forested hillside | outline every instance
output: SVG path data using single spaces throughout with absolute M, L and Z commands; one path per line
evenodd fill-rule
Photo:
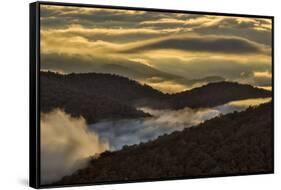
M 82 116 L 86 119 L 88 123 L 92 123 L 102 119 L 108 118 L 112 119 L 133 118 L 144 117 L 149 115 L 141 111 L 137 110 L 132 106 L 121 101 L 120 98 L 114 98 L 117 97 L 122 97 L 121 92 L 122 85 L 117 82 L 122 83 L 122 80 L 115 80 L 114 76 L 102 74 L 84 74 L 81 76 L 76 74 L 70 75 L 61 75 L 49 72 L 47 73 L 41 71 L 40 80 L 40 99 L 41 112 L 48 112 L 56 108 L 60 108 L 74 116 Z M 109 84 L 115 87 L 112 89 L 105 86 Z M 133 81 L 129 81 L 133 84 L 131 85 L 134 86 Z M 105 83 L 101 81 L 106 81 L 106 84 Z
M 182 132 L 175 132 L 169 135 L 160 136 L 157 140 L 142 144 L 124 147 L 119 151 L 102 153 L 98 159 L 92 159 L 87 167 L 76 172 L 72 175 L 66 177 L 54 184 L 65 184 L 86 183 L 128 180 L 147 180 L 165 178 L 180 178 L 184 177 L 238 174 L 261 173 L 273 172 L 273 135 L 272 107 L 271 103 L 267 103 L 255 108 L 249 108 L 245 111 L 241 112 L 237 112 L 212 119 L 203 123 L 198 126 L 184 129 Z
M 234 82 L 218 82 L 216 83 L 212 83 L 205 85 L 201 87 L 175 94 L 171 98 L 170 107 L 177 109 L 182 108 L 187 106 L 192 108 L 207 107 L 211 107 L 219 105 L 226 103 L 230 101 L 252 98 L 268 97 L 271 96 L 271 92 L 253 87 L 253 86 L 245 84 L 241 84 Z
M 186 107 L 209 107 L 223 104 L 233 100 L 271 96 L 271 92 L 253 87 L 249 85 L 244 85 L 231 82 L 223 82 L 211 83 L 204 86 L 180 93 L 172 94 L 165 94 L 150 87 L 124 77 L 110 74 L 87 73 L 79 74 L 71 74 L 63 75 L 50 72 L 40 72 L 40 81 L 41 99 L 40 103 L 42 112 L 47 112 L 55 108 L 61 108 L 75 117 L 81 115 L 90 123 L 103 119 L 110 119 L 131 118 L 144 117 L 149 115 L 136 109 L 136 107 L 143 106 L 147 106 L 160 109 L 178 109 Z

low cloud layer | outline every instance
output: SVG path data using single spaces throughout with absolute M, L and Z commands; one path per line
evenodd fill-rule
M 41 114 L 41 183 L 44 184 L 51 183 L 60 179 L 64 176 L 69 175 L 73 172 L 80 168 L 85 166 L 89 157 L 100 153 L 109 148 L 107 143 L 100 140 L 98 136 L 93 132 L 89 132 L 85 120 L 82 118 L 72 118 L 71 116 L 60 110 L 56 110 L 52 112 L 47 114 Z
M 70 73 L 74 72 L 83 73 L 87 72 L 110 73 L 127 77 L 152 86 L 152 87 L 165 92 L 173 93 L 192 88 L 201 84 L 191 85 L 188 80 L 197 79 L 214 76 L 218 78 L 223 78 L 229 81 L 236 81 L 240 83 L 246 83 L 255 86 L 271 86 L 271 58 L 268 56 L 261 56 L 253 54 L 252 56 L 245 56 L 241 55 L 235 56 L 230 55 L 221 57 L 216 54 L 210 54 L 199 56 L 175 52 L 171 54 L 167 53 L 171 50 L 150 53 L 150 51 L 142 53 L 125 54 L 127 56 L 112 56 L 109 54 L 105 57 L 98 55 L 79 55 L 77 50 L 77 54 L 59 53 L 41 53 L 41 69 L 54 71 L 62 73 Z M 156 82 L 150 80 L 156 78 L 161 80 Z M 136 57 L 134 57 L 143 55 L 141 59 Z
M 215 117 L 221 114 L 225 114 L 230 113 L 234 111 L 241 111 L 245 110 L 248 106 L 253 106 L 270 101 L 270 98 L 262 98 L 260 99 L 251 99 L 239 101 L 235 101 L 219 106 L 213 108 L 199 109 L 194 109 L 186 108 L 178 110 L 157 110 L 149 108 L 139 108 L 143 111 L 149 113 L 154 116 L 152 118 L 142 119 L 134 119 L 114 121 L 107 121 L 94 124 L 89 126 L 90 129 L 96 133 L 103 139 L 105 139 L 109 142 L 111 150 L 115 150 L 120 149 L 125 145 L 129 145 L 138 144 L 141 142 L 146 142 L 155 139 L 159 136 L 164 134 L 168 134 L 174 131 L 178 131 L 182 130 L 187 127 L 195 126 L 205 121 Z

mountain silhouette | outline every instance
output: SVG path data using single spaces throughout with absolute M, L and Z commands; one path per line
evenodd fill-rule
M 110 74 L 92 73 L 70 74 L 64 75 L 52 72 L 40 72 L 40 104 L 42 112 L 48 112 L 56 108 L 60 108 L 74 116 L 83 116 L 89 124 L 104 119 L 113 119 L 132 118 L 145 117 L 150 115 L 135 108 L 142 106 L 147 106 L 160 109 L 180 109 L 186 107 L 198 108 L 201 107 L 209 107 L 223 104 L 230 101 L 251 98 L 266 97 L 271 96 L 271 92 L 261 89 L 255 88 L 249 85 L 240 84 L 231 82 L 224 82 L 210 83 L 204 86 L 179 93 L 171 94 L 166 94 L 154 89 L 150 86 L 141 84 L 136 81 L 121 76 Z

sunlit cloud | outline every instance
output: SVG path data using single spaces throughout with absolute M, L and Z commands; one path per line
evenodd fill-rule
M 139 34 L 161 34 L 161 31 L 153 29 L 147 28 L 136 29 L 128 28 L 130 29 L 118 28 L 108 28 L 110 29 L 102 28 L 88 28 L 78 25 L 72 25 L 67 28 L 63 29 L 56 29 L 43 31 L 43 33 L 50 35 L 54 34 L 55 35 L 61 35 L 59 36 L 68 35 L 73 35 L 71 36 L 80 35 L 84 35 L 88 36 L 93 35 L 101 35 L 99 34 L 106 35 L 118 36 L 122 35 Z
M 56 110 L 45 114 L 41 114 L 40 128 L 41 147 L 41 183 L 44 184 L 54 182 L 60 179 L 66 175 L 69 175 L 78 169 L 85 167 L 90 156 L 93 156 L 102 152 L 108 149 L 109 147 L 108 143 L 100 140 L 97 134 L 93 133 L 88 130 L 86 122 L 84 118 L 74 118 L 67 114 L 61 110 Z
M 271 19 L 191 14 L 122 10 L 116 9 L 68 7 L 62 6 L 41 6 L 41 69 L 56 71 L 63 73 L 76 72 L 103 72 L 114 73 L 134 79 L 152 86 L 164 92 L 175 92 L 190 88 L 187 81 L 195 78 L 214 77 L 221 77 L 227 80 L 250 84 L 261 87 L 267 87 L 271 85 L 271 35 L 272 23 Z M 161 82 L 151 82 L 151 78 L 163 78 Z
M 272 76 L 271 72 L 267 71 L 263 71 L 265 72 L 254 72 L 254 76 L 256 77 L 260 77 L 271 78 Z
M 140 80 L 140 83 L 148 85 L 154 88 L 155 89 L 159 90 L 165 93 L 175 93 L 184 91 L 188 89 L 189 89 L 187 85 L 181 84 L 180 83 L 175 81 L 171 81 L 159 80 L 157 82 L 157 77 L 153 77 L 155 78 L 149 78 L 145 80 Z

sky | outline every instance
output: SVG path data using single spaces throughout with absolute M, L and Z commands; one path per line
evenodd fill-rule
M 41 28 L 40 32 L 41 40 L 41 70 L 48 70 L 63 73 L 80 73 L 87 72 L 110 73 L 118 74 L 151 86 L 163 92 L 172 93 L 183 91 L 214 81 L 224 80 L 250 84 L 267 89 L 271 88 L 272 67 L 271 58 L 271 32 L 272 26 L 271 19 L 221 16 L 198 14 L 188 14 L 124 10 L 97 8 L 74 7 L 70 6 L 41 5 Z

